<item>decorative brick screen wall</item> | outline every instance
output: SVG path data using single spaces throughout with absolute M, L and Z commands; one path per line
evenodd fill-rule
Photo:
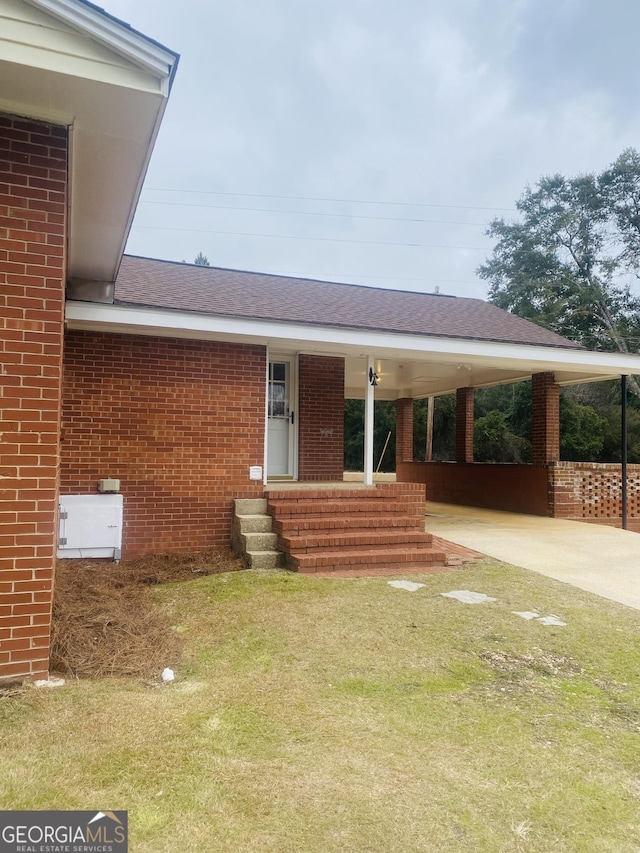
M 551 514 L 556 517 L 567 518 L 620 527 L 622 523 L 622 489 L 621 466 L 617 464 L 558 462 L 550 466 L 549 474 Z M 640 532 L 640 465 L 629 465 L 627 471 L 627 505 L 628 529 Z
M 57 514 L 60 390 L 65 270 L 65 232 L 67 169 L 67 129 L 0 115 L 0 404 L 0 680 L 47 676 Z
M 262 483 L 249 481 L 249 465 L 264 465 L 266 351 L 263 347 L 220 343 L 73 331 L 67 335 L 65 351 L 61 486 L 62 494 L 95 493 L 100 477 L 120 478 L 124 502 L 123 559 L 150 553 L 178 552 L 230 545 L 232 502 L 234 497 L 255 497 L 263 495 Z
M 342 480 L 344 463 L 344 359 L 331 357 L 306 355 L 299 355 L 299 464 L 298 479 L 307 481 Z

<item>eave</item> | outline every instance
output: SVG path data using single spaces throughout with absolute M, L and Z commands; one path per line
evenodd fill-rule
M 460 387 L 480 387 L 529 379 L 533 373 L 553 372 L 560 385 L 612 379 L 624 374 L 640 374 L 640 356 L 626 354 L 593 352 L 586 350 L 402 334 L 224 317 L 158 309 L 68 301 L 66 308 L 67 329 L 233 342 L 265 346 L 277 353 L 312 353 L 345 357 L 346 370 L 345 392 L 348 397 L 362 397 L 366 359 L 370 355 L 374 357 L 381 382 L 376 389 L 376 398 L 421 397 L 449 393 Z
M 68 277 L 109 281 L 115 280 L 179 56 L 88 3 L 77 0 L 0 0 L 0 112 L 70 128 L 68 246 L 67 259 Z

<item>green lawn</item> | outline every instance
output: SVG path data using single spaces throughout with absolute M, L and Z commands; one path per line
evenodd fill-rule
M 0 808 L 128 809 L 132 853 L 345 853 L 512 851 L 622 853 L 640 850 L 640 613 L 528 572 L 488 560 L 473 568 L 411 578 L 427 584 L 414 594 L 389 587 L 385 578 L 325 581 L 282 572 L 238 572 L 155 588 L 153 594 L 186 640 L 186 656 L 172 685 L 110 680 L 68 682 L 64 688 L 48 691 L 29 688 L 0 698 Z M 488 593 L 497 602 L 471 606 L 441 597 L 439 592 L 462 588 Z M 514 616 L 512 609 L 560 615 L 567 627 L 549 627 Z

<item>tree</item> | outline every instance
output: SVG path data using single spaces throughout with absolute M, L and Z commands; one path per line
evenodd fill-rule
M 392 473 L 395 469 L 395 403 L 387 401 L 374 401 L 374 470 L 382 460 L 379 471 Z M 362 471 L 364 462 L 364 400 L 346 399 L 345 403 L 344 430 L 344 465 L 346 471 Z M 382 457 L 382 454 L 390 431 L 391 437 Z
M 194 265 L 210 266 L 210 263 L 207 257 L 200 251 L 194 260 Z
M 629 276 L 640 277 L 640 153 L 629 148 L 599 177 L 591 174 L 568 178 L 559 175 L 541 178 L 534 189 L 527 188 L 516 204 L 521 215 L 519 221 L 509 223 L 502 218 L 492 220 L 487 234 L 497 240 L 492 257 L 478 269 L 478 274 L 489 283 L 489 301 L 593 349 L 638 352 L 640 341 L 640 301 L 630 290 Z M 640 398 L 640 384 L 630 376 L 629 388 Z

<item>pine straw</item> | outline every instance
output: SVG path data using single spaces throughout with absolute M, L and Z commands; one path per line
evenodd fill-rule
M 182 640 L 169 624 L 164 614 L 153 602 L 149 586 L 242 569 L 243 564 L 228 551 L 210 550 L 196 553 L 172 555 L 153 555 L 132 561 L 116 563 L 99 560 L 59 560 L 57 564 L 53 609 L 51 656 L 51 668 L 64 675 L 82 678 L 91 678 L 108 676 L 157 677 L 165 667 L 177 664 L 182 654 Z

